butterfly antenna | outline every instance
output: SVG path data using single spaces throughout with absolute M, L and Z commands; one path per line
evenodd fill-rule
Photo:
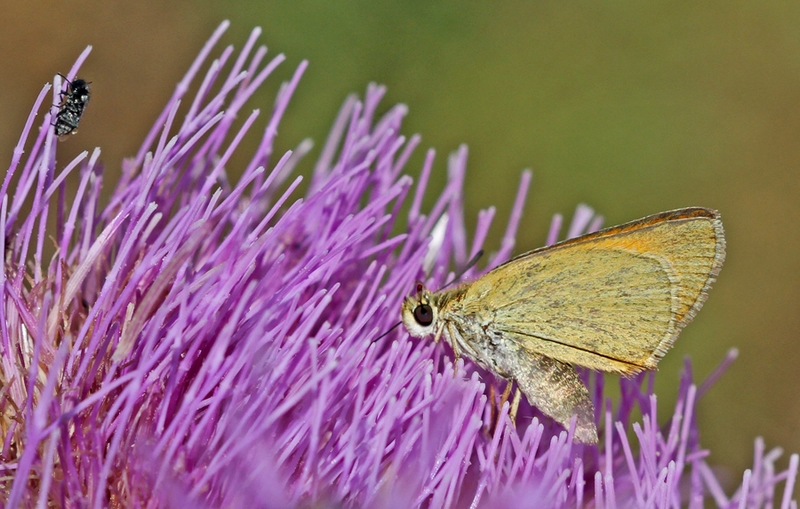
M 440 288 L 446 288 L 461 279 L 465 272 L 474 266 L 482 256 L 485 252 L 483 250 L 479 250 L 473 257 L 462 269 L 454 278 Z
M 380 339 L 386 336 L 401 324 L 403 322 L 397 322 L 385 332 L 379 336 L 372 340 L 372 343 L 376 342 Z

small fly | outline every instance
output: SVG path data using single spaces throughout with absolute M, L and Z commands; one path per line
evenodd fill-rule
M 67 82 L 67 90 L 60 93 L 63 98 L 63 100 L 53 125 L 55 129 L 55 134 L 60 137 L 77 133 L 77 128 L 90 97 L 89 83 L 91 83 L 77 77 L 73 82 L 61 75 Z

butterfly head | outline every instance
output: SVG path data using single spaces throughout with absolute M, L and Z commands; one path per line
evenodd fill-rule
M 425 337 L 433 335 L 437 332 L 439 313 L 439 308 L 432 293 L 426 289 L 422 283 L 417 283 L 416 294 L 405 298 L 402 307 L 402 319 L 405 326 L 409 333 L 415 337 Z

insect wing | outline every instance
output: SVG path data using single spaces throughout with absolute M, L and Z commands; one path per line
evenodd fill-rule
M 529 352 L 598 370 L 631 374 L 646 369 L 652 369 L 671 346 L 682 328 L 691 320 L 706 298 L 706 293 L 719 271 L 724 258 L 724 236 L 721 222 L 716 212 L 707 209 L 693 208 L 663 213 L 526 253 L 496 268 L 468 286 L 464 301 L 476 307 L 466 311 L 485 317 L 489 334 L 508 338 Z

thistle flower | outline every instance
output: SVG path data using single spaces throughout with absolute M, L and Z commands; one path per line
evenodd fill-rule
M 462 195 L 467 153 L 463 147 L 449 158 L 448 182 L 428 213 L 421 208 L 435 155 L 429 150 L 417 182 L 402 173 L 420 138 L 400 135 L 405 106 L 396 106 L 380 117 L 375 114 L 385 89 L 370 85 L 362 102 L 351 96 L 343 105 L 312 174 L 305 197 L 297 196 L 301 177 L 290 178 L 294 166 L 311 148 L 307 141 L 277 159 L 272 152 L 278 124 L 307 64 L 303 62 L 278 94 L 258 148 L 246 168 L 229 168 L 230 156 L 259 119 L 258 109 L 236 122 L 247 100 L 284 58 L 265 61 L 266 49 L 255 45 L 261 31 L 255 29 L 237 58 L 229 46 L 211 63 L 184 115 L 178 107 L 225 29 L 223 23 L 200 53 L 133 159 L 124 161 L 118 185 L 107 199 L 101 195 L 104 176 L 97 151 L 84 153 L 58 171 L 52 114 L 44 114 L 38 134 L 27 140 L 51 86 L 42 88 L 20 138 L 1 189 L 0 235 L 5 255 L 0 308 L 1 499 L 5 506 L 134 507 L 565 507 L 584 506 L 701 507 L 706 499 L 721 507 L 790 506 L 799 458 L 792 454 L 787 471 L 776 471 L 779 453 L 756 440 L 755 462 L 733 495 L 726 495 L 706 461 L 695 419 L 695 405 L 719 373 L 697 386 L 687 363 L 673 416 L 658 419 L 652 374 L 620 381 L 622 397 L 616 405 L 605 398 L 603 375 L 584 373 L 595 401 L 601 438 L 600 446 L 574 445 L 570 434 L 523 402 L 514 423 L 497 395 L 506 384 L 469 363 L 455 366 L 445 345 L 413 340 L 396 325 L 401 301 L 419 277 L 435 289 L 483 246 L 495 209 L 481 212 L 472 243 L 465 234 Z M 525 172 L 501 246 L 487 262 L 491 267 L 509 258 L 531 175 Z M 569 236 L 600 226 L 591 209 L 581 207 L 573 220 Z M 63 182 L 78 172 L 79 189 L 71 195 Z M 549 242 L 554 242 L 562 220 L 554 219 Z M 88 55 L 88 48 L 68 75 L 72 77 Z

